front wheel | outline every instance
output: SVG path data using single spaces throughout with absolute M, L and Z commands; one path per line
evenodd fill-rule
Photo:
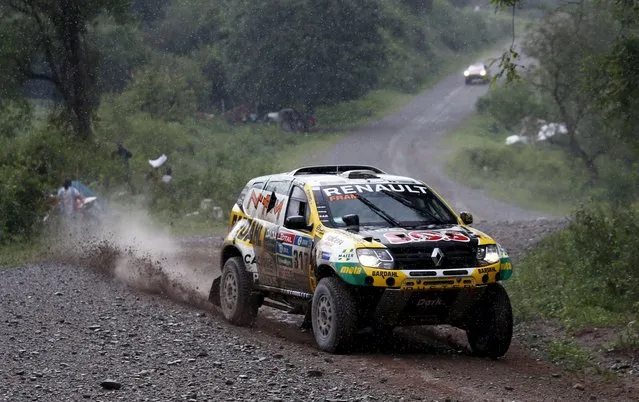
M 513 325 L 513 318 L 511 304 L 508 295 L 503 287 L 499 284 L 490 285 L 483 294 L 477 304 L 466 331 L 469 344 L 474 354 L 481 357 L 488 357 L 495 359 L 504 356 L 509 348 L 512 339 Z
M 240 326 L 249 326 L 253 324 L 257 315 L 259 307 L 258 301 L 252 294 L 252 280 L 251 273 L 246 270 L 243 262 L 240 257 L 234 257 L 227 260 L 223 268 L 219 284 L 219 292 L 220 306 L 224 316 L 230 323 Z
M 347 285 L 337 277 L 329 277 L 321 279 L 314 293 L 311 312 L 312 326 L 316 342 L 321 350 L 331 353 L 337 353 L 345 351 L 351 343 L 357 324 L 356 303 Z

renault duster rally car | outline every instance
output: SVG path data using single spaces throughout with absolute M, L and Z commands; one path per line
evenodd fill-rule
M 508 295 L 500 283 L 511 276 L 512 266 L 506 250 L 485 234 L 471 227 L 472 215 L 467 212 L 457 213 L 425 183 L 411 178 L 392 175 L 372 166 L 352 165 L 302 167 L 291 172 L 253 178 L 242 190 L 230 214 L 229 231 L 223 243 L 221 255 L 221 276 L 214 281 L 209 296 L 210 301 L 219 306 L 225 318 L 235 325 L 252 325 L 261 304 L 307 316 L 319 349 L 333 353 L 343 351 L 355 341 L 357 330 L 369 328 L 385 335 L 398 326 L 449 324 L 466 330 L 470 347 L 476 355 L 498 358 L 508 351 L 512 335 L 512 311 Z

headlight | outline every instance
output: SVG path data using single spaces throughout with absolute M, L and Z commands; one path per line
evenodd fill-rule
M 373 249 L 361 248 L 357 250 L 357 256 L 361 265 L 369 267 L 376 267 L 388 269 L 392 269 L 394 264 L 393 263 L 393 259 L 389 252 L 385 249 Z
M 464 76 L 469 76 L 469 74 L 470 74 L 468 70 L 465 70 L 464 72 Z
M 486 71 L 485 70 L 481 70 L 480 73 L 481 76 L 485 76 L 486 75 Z
M 479 246 L 477 250 L 477 258 L 480 264 L 485 265 L 497 263 L 501 257 L 500 247 L 494 243 L 493 245 Z

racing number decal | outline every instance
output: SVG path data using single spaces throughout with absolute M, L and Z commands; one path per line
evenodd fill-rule
M 294 261 L 293 265 L 293 269 L 301 271 L 304 271 L 306 267 L 310 264 L 310 253 L 308 250 L 300 249 L 296 249 L 293 253 L 293 257 Z

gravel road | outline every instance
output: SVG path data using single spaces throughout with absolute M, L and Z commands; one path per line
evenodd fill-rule
M 51 263 L 2 269 L 0 279 L 0 399 L 6 401 L 300 401 L 477 401 L 638 400 L 637 384 L 623 380 L 607 382 L 593 377 L 566 372 L 558 367 L 534 358 L 517 332 L 507 356 L 498 362 L 469 356 L 464 333 L 447 327 L 403 329 L 395 333 L 395 342 L 383 344 L 363 335 L 351 355 L 330 355 L 317 351 L 311 334 L 298 330 L 299 319 L 262 307 L 256 328 L 238 328 L 227 324 L 205 299 L 216 269 L 218 237 L 193 238 L 176 241 L 153 229 L 129 221 L 125 231 L 115 231 L 117 240 L 91 242 L 72 252 L 52 255 Z M 471 209 L 479 220 L 477 227 L 493 234 L 508 248 L 515 261 L 540 238 L 566 222 L 495 201 L 479 191 L 460 187 L 443 176 L 441 168 L 446 152 L 440 137 L 473 109 L 474 100 L 488 89 L 484 86 L 465 87 L 460 74 L 448 78 L 396 114 L 346 137 L 326 162 L 373 163 L 392 172 L 417 176 L 434 186 L 459 209 Z

